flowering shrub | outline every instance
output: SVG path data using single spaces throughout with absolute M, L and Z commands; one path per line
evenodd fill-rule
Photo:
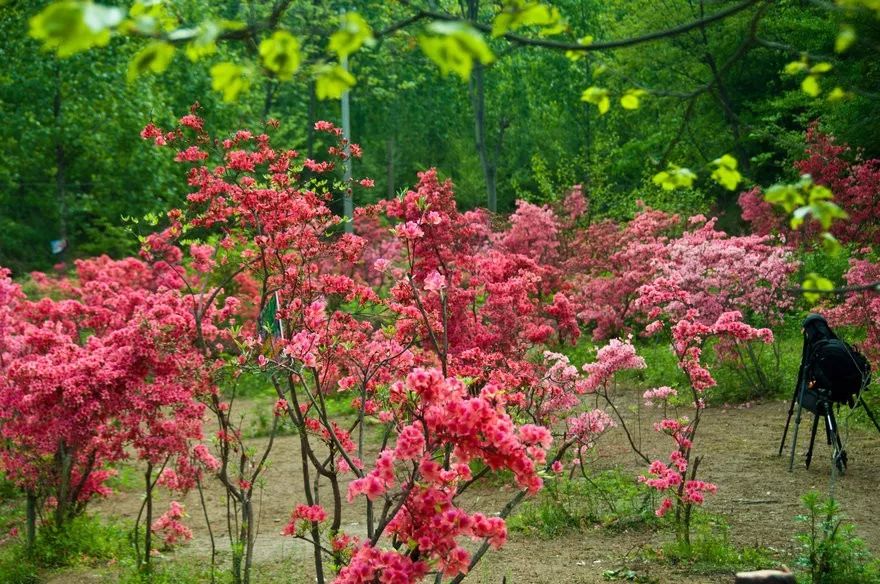
M 715 228 L 715 219 L 707 220 L 699 215 L 689 221 L 695 227 L 667 244 L 665 260 L 661 260 L 655 279 L 640 288 L 636 306 L 652 320 L 662 313 L 673 319 L 694 318 L 706 325 L 716 322 L 722 314 L 736 311 L 747 316 L 749 321 L 757 325 L 780 325 L 784 315 L 794 307 L 795 297 L 787 292 L 788 284 L 799 264 L 787 248 L 776 245 L 766 235 L 731 236 Z M 724 336 L 714 347 L 720 359 L 731 361 L 735 369 L 754 392 L 765 395 L 775 389 L 774 381 L 760 363 L 760 349 L 755 343 L 732 336 Z M 772 347 L 777 369 L 780 359 L 779 348 L 775 343 Z
M 155 269 L 135 259 L 115 261 L 105 258 L 77 262 L 77 278 L 52 279 L 37 273 L 32 277 L 38 286 L 54 296 L 29 301 L 5 270 L 0 271 L 0 400 L 3 441 L 0 461 L 7 477 L 39 501 L 52 501 L 57 527 L 80 513 L 95 495 L 107 495 L 108 464 L 128 457 L 127 446 L 142 460 L 157 466 L 170 460 L 186 475 L 190 443 L 201 438 L 202 407 L 194 397 L 213 392 L 203 357 L 194 347 L 195 329 L 189 300 L 167 285 L 172 280 L 167 264 Z M 213 336 L 214 328 L 203 333 Z
M 842 302 L 825 313 L 834 326 L 847 325 L 866 328 L 866 338 L 861 348 L 866 356 L 876 368 L 880 361 L 880 296 L 874 290 L 866 289 L 847 294 Z M 868 256 L 861 258 L 855 257 L 850 259 L 850 267 L 845 276 L 847 286 L 868 286 L 880 281 L 880 264 Z M 869 247 L 864 251 L 870 251 Z
M 795 163 L 795 168 L 802 174 L 809 174 L 815 183 L 829 188 L 834 196 L 834 200 L 850 217 L 845 221 L 837 221 L 832 224 L 830 231 L 841 243 L 869 244 L 880 244 L 880 194 L 880 159 L 862 160 L 858 154 L 852 155 L 849 145 L 835 143 L 834 137 L 819 131 L 817 123 L 812 123 L 806 133 L 806 158 Z M 764 201 L 762 192 L 757 188 L 741 194 L 739 200 L 743 218 L 750 223 L 754 232 L 760 235 L 779 233 L 792 242 L 811 241 L 820 231 L 817 223 L 813 222 L 803 226 L 797 231 L 791 230 L 787 223 L 789 219 Z
M 557 288 L 558 276 L 540 263 L 555 254 L 552 236 L 540 253 L 522 239 L 524 223 L 555 220 L 546 210 L 525 208 L 507 233 L 493 235 L 484 212 L 458 212 L 450 182 L 440 183 L 434 170 L 420 174 L 418 185 L 398 199 L 357 211 L 358 232 L 373 235 L 387 219 L 393 239 L 367 241 L 359 235 L 337 235 L 340 220 L 326 206 L 339 190 L 369 184 L 368 180 L 339 183 L 332 175 L 337 163 L 360 149 L 343 141 L 334 125 L 320 121 L 314 128 L 338 140 L 324 161 L 302 160 L 298 152 L 272 148 L 268 135 L 242 131 L 227 139 L 210 138 L 194 113 L 169 132 L 149 125 L 143 136 L 160 146 L 177 145 L 179 162 L 190 165 L 188 208 L 169 211 L 167 228 L 147 238 L 143 255 L 156 267 L 167 264 L 187 266 L 174 272 L 193 309 L 196 332 L 219 321 L 211 315 L 223 315 L 223 344 L 203 339 L 202 351 L 227 363 L 223 373 L 234 384 L 242 369 L 260 374 L 274 386 L 272 437 L 258 453 L 244 443 L 231 404 L 216 392 L 203 399 L 218 422 L 216 458 L 203 445 L 193 449 L 193 464 L 212 473 L 226 489 L 240 528 L 231 535 L 234 580 L 248 582 L 256 534 L 253 507 L 254 489 L 270 455 L 279 418 L 286 417 L 297 430 L 305 489 L 282 533 L 306 540 L 313 547 L 317 580 L 324 581 L 326 564 L 336 567 L 339 582 L 387 581 L 413 582 L 432 572 L 459 582 L 489 548 L 502 546 L 506 538 L 505 517 L 521 499 L 542 488 L 541 472 L 560 468 L 564 453 L 575 444 L 587 445 L 611 422 L 598 415 L 568 425 L 574 432 L 559 444 L 547 424 L 562 423 L 580 407 L 579 399 L 559 400 L 559 387 L 545 370 L 551 365 L 529 361 L 527 351 L 536 343 L 576 339 L 579 331 L 570 299 Z M 510 470 L 517 487 L 512 500 L 497 517 L 463 510 L 458 498 L 494 470 Z M 330 413 L 324 400 L 331 394 L 350 394 L 357 422 L 344 428 Z M 366 537 L 362 539 L 342 531 L 342 508 L 349 503 L 364 506 Z M 385 428 L 383 449 L 370 461 L 363 443 L 367 419 Z M 319 505 L 316 476 L 330 493 Z M 470 539 L 479 542 L 475 553 L 462 544 Z M 375 289 L 388 285 L 387 297 Z
M 756 329 L 742 322 L 742 315 L 735 311 L 722 313 L 713 324 L 705 324 L 699 321 L 700 314 L 693 308 L 671 326 L 672 344 L 680 368 L 687 376 L 691 415 L 674 418 L 665 417 L 653 426 L 655 430 L 670 437 L 674 445 L 666 463 L 658 459 L 651 460 L 646 474 L 639 477 L 639 481 L 665 495 L 655 513 L 661 517 L 674 508 L 675 512 L 674 519 L 678 541 L 690 544 L 690 529 L 693 506 L 702 504 L 707 493 L 716 493 L 716 485 L 697 479 L 697 471 L 701 458 L 694 455 L 694 444 L 698 427 L 706 404 L 705 397 L 707 391 L 716 385 L 715 379 L 701 360 L 705 343 L 710 339 L 732 338 L 741 341 L 759 340 L 766 343 L 772 342 L 772 333 L 768 328 Z M 677 393 L 674 389 L 665 387 L 648 391 L 644 397 L 665 400 Z

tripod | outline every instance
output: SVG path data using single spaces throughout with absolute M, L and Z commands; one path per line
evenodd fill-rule
M 833 447 L 833 461 L 838 470 L 842 473 L 846 470 L 847 462 L 847 455 L 840 439 L 837 422 L 833 410 L 833 403 L 829 390 L 822 388 L 811 389 L 804 380 L 795 390 L 791 403 L 778 454 L 782 455 L 788 430 L 796 403 L 798 407 L 793 434 L 789 469 L 790 473 L 793 469 L 796 450 L 798 429 L 801 421 L 803 408 L 814 413 L 809 446 L 806 456 L 806 468 L 809 469 L 813 453 L 814 443 L 820 417 L 824 420 L 827 443 Z M 853 407 L 862 407 L 876 428 L 880 433 L 880 425 L 860 393 Z

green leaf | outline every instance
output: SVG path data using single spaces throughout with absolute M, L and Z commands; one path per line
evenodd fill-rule
M 424 53 L 440 67 L 441 72 L 444 76 L 455 71 L 465 82 L 469 77 L 475 60 L 483 64 L 491 63 L 495 58 L 481 34 L 467 24 L 459 22 L 433 22 L 426 28 L 430 34 L 421 36 L 419 42 Z
M 92 3 L 67 0 L 53 3 L 31 18 L 29 22 L 29 35 L 42 43 L 44 49 L 54 51 L 60 58 L 68 57 L 78 52 L 85 51 L 97 46 L 106 46 L 110 39 L 110 30 L 122 21 L 124 13 L 121 9 Z
M 736 170 L 738 165 L 737 160 L 729 154 L 726 154 L 710 163 L 717 168 L 711 173 L 711 178 L 728 190 L 734 191 L 738 185 L 742 180 L 741 174 Z
M 231 62 L 222 62 L 211 67 L 210 72 L 212 79 L 212 89 L 223 93 L 224 101 L 229 102 L 235 102 L 240 93 L 248 90 L 250 86 L 250 77 L 247 70 L 241 66 Z
M 573 61 L 576 61 L 580 59 L 585 55 L 585 51 L 579 51 L 567 50 L 565 53 L 566 57 Z M 593 35 L 588 35 L 578 40 L 578 44 L 582 45 L 587 46 L 593 43 L 594 39 Z
M 290 80 L 299 67 L 301 62 L 299 41 L 290 33 L 279 29 L 268 38 L 261 41 L 259 51 L 263 66 L 269 71 L 273 73 L 282 81 Z
M 830 291 L 834 289 L 834 285 L 832 281 L 814 272 L 810 272 L 806 277 L 801 287 L 805 290 Z M 817 302 L 821 298 L 822 294 L 808 292 L 804 292 L 804 296 L 808 302 L 813 303 Z
M 144 47 L 134 55 L 129 64 L 127 75 L 128 82 L 132 82 L 139 76 L 146 73 L 150 73 L 159 74 L 165 71 L 173 58 L 175 50 L 174 46 L 164 41 L 154 41 Z
M 223 29 L 222 24 L 216 21 L 210 20 L 202 22 L 195 31 L 191 41 L 185 46 L 185 53 L 188 59 L 194 62 L 204 57 L 216 53 L 217 49 L 216 40 Z M 172 38 L 173 32 L 169 37 Z
M 803 72 L 807 70 L 808 66 L 807 62 L 802 60 L 803 61 L 796 61 L 788 63 L 785 67 L 783 71 L 786 74 L 791 75 L 795 75 Z
M 802 82 L 801 87 L 804 92 L 808 95 L 812 97 L 817 97 L 821 92 L 821 88 L 817 76 L 813 75 L 807 75 Z
M 373 41 L 373 36 L 372 31 L 369 25 L 361 15 L 356 12 L 350 12 L 343 15 L 340 29 L 331 35 L 329 43 L 328 50 L 337 54 L 341 60 L 342 59 L 357 51 L 366 43 Z
M 814 218 L 819 221 L 824 231 L 828 230 L 835 219 L 844 219 L 848 218 L 848 214 L 836 204 L 830 201 L 817 201 L 809 206 L 810 211 Z
M 341 98 L 343 94 L 355 85 L 356 81 L 354 77 L 340 65 L 326 65 L 318 69 L 316 76 L 316 94 L 319 99 L 337 99 Z
M 621 105 L 624 109 L 631 110 L 639 109 L 640 105 L 640 99 L 642 96 L 647 94 L 647 91 L 640 89 L 630 89 L 621 97 L 620 101 Z
M 788 213 L 793 212 L 798 206 L 803 205 L 806 201 L 799 189 L 792 185 L 782 184 L 777 184 L 770 187 L 766 192 L 764 197 L 765 201 L 774 205 L 782 207 Z
M 582 93 L 581 100 L 593 104 L 597 106 L 600 115 L 603 115 L 609 111 L 610 107 L 610 103 L 609 90 L 595 86 L 591 86 Z
M 842 53 L 846 51 L 856 40 L 856 34 L 854 28 L 850 25 L 843 24 L 835 40 L 835 52 Z
M 527 26 L 542 26 L 542 35 L 557 34 L 565 29 L 566 24 L 559 11 L 556 7 L 538 2 L 533 2 L 526 0 L 506 0 L 503 5 L 501 11 L 494 17 L 491 35 L 496 38 L 514 30 Z
M 834 256 L 838 255 L 842 251 L 842 247 L 839 241 L 829 232 L 824 232 L 820 235 L 823 250 L 827 255 Z
M 826 99 L 830 102 L 836 102 L 841 101 L 850 97 L 850 94 L 845 91 L 840 87 L 836 85 L 827 95 Z
M 670 165 L 668 169 L 655 174 L 652 179 L 653 183 L 668 191 L 680 188 L 691 188 L 697 176 L 691 170 L 673 165 Z
M 820 62 L 810 68 L 810 74 L 820 74 L 825 73 L 831 71 L 833 67 L 830 63 L 826 62 Z

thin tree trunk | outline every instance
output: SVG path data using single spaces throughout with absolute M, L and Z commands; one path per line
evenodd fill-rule
M 387 191 L 386 189 L 387 198 L 390 199 L 394 198 L 395 194 L 394 154 L 395 142 L 395 138 L 393 134 L 386 142 L 386 168 L 387 170 L 386 179 Z
M 152 481 L 153 468 L 153 464 L 148 464 L 145 474 L 146 496 L 146 508 L 145 531 L 144 544 L 145 542 L 145 555 L 143 565 L 144 570 L 149 573 L 151 569 L 152 530 L 153 504 L 152 493 L 154 485 Z
M 67 223 L 66 178 L 66 160 L 63 142 L 62 95 L 62 81 L 60 65 L 56 64 L 55 89 L 53 104 L 53 114 L 55 133 L 56 191 L 56 201 L 59 219 L 59 238 L 64 246 L 59 254 L 59 259 L 63 262 L 66 255 L 66 250 L 69 246 Z
M 252 502 L 250 498 L 250 493 L 248 493 L 242 504 L 242 532 L 245 548 L 245 553 L 243 575 L 243 584 L 250 584 L 250 575 L 252 567 L 255 538 L 254 529 L 254 519 Z
M 36 509 L 37 499 L 35 494 L 32 490 L 27 492 L 26 511 L 26 540 L 28 548 L 32 548 L 34 546 L 36 538 Z
M 474 114 L 475 141 L 482 171 L 486 185 L 487 193 L 487 209 L 493 213 L 497 212 L 497 196 L 495 178 L 495 169 L 489 155 L 486 137 L 484 67 L 479 63 L 475 63 L 470 84 L 472 105 Z
M 474 117 L 475 143 L 487 191 L 487 209 L 493 213 L 497 212 L 496 173 L 494 165 L 490 157 L 486 138 L 485 91 L 484 75 L 485 69 L 482 63 L 475 62 L 473 68 L 469 86 Z M 466 18 L 472 22 L 476 22 L 479 14 L 479 0 L 467 0 L 466 11 Z

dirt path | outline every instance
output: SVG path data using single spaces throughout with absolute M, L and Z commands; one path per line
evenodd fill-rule
M 745 546 L 768 546 L 779 551 L 780 557 L 791 557 L 795 550 L 793 538 L 799 527 L 794 517 L 802 512 L 800 497 L 812 487 L 827 494 L 831 480 L 831 449 L 818 438 L 811 470 L 805 470 L 802 456 L 807 444 L 810 416 L 801 425 L 795 472 L 788 473 L 787 454 L 781 458 L 776 455 L 788 404 L 777 400 L 748 408 L 707 408 L 700 428 L 697 446 L 703 457 L 699 476 L 718 484 L 718 494 L 707 500 L 707 510 L 724 514 L 730 523 L 732 542 Z M 605 583 L 602 572 L 625 565 L 657 582 L 732 582 L 730 574 L 694 576 L 664 566 L 639 564 L 638 552 L 646 546 L 658 546 L 665 535 L 646 530 L 615 532 L 595 528 L 551 540 L 514 533 L 503 550 L 489 554 L 466 581 L 483 584 L 499 584 L 505 576 L 508 583 Z M 279 438 L 259 503 L 260 531 L 257 547 L 255 582 L 312 582 L 314 577 L 304 544 L 279 535 L 294 505 L 301 501 L 302 486 L 297 474 L 298 441 L 292 435 Z M 858 534 L 874 553 L 880 553 L 880 522 L 876 521 L 880 479 L 880 434 L 860 428 L 849 430 L 846 446 L 849 454 L 849 472 L 834 481 L 834 491 L 846 516 L 856 524 Z M 202 562 L 209 556 L 210 547 L 196 492 L 184 498 L 195 537 L 191 543 L 175 553 L 183 560 Z M 633 455 L 620 429 L 602 439 L 600 465 L 614 465 L 635 476 L 645 468 Z M 122 492 L 94 506 L 99 513 L 133 520 L 141 501 L 139 491 Z M 229 546 L 225 536 L 223 492 L 214 483 L 205 490 L 218 549 L 225 553 Z M 666 458 L 670 442 L 649 430 L 650 419 L 643 420 L 642 436 L 648 453 Z M 512 491 L 490 489 L 477 495 L 492 508 L 499 508 Z M 344 515 L 344 530 L 357 535 L 365 531 L 358 521 L 359 505 Z

